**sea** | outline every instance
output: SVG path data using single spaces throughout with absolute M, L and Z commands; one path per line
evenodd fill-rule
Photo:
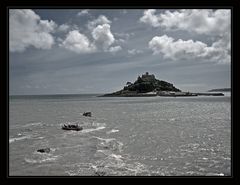
M 209 96 L 184 97 L 100 97 L 96 94 L 86 94 L 84 95 L 43 95 L 21 96 L 9 96 L 9 142 L 8 146 L 9 156 L 9 176 L 231 176 L 231 94 L 217 97 Z M 64 130 L 60 128 L 65 124 L 77 124 L 83 127 L 82 131 Z M 41 153 L 36 150 L 50 147 L 50 153 Z M 84 117 L 83 112 L 92 112 L 92 117 Z

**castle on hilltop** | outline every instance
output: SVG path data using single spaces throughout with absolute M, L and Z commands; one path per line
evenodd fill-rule
M 153 74 L 151 75 L 150 76 L 148 72 L 144 73 L 146 74 L 142 74 L 142 78 L 141 76 L 142 81 L 150 81 L 155 80 L 155 76 Z

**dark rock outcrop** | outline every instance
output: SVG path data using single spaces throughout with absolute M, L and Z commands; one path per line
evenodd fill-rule
M 85 112 L 84 111 L 83 116 L 90 117 L 92 116 L 91 112 Z
M 44 153 L 49 153 L 50 152 L 50 148 L 44 148 L 42 149 L 38 149 L 37 152 Z

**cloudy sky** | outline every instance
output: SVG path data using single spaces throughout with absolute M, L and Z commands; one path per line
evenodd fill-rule
M 148 72 L 155 75 L 157 79 L 168 81 L 183 91 L 201 92 L 211 89 L 231 86 L 231 14 L 230 10 L 222 9 L 217 10 L 205 9 L 173 9 L 169 10 L 161 9 L 89 9 L 9 9 L 9 78 L 10 94 L 67 94 L 90 93 L 104 93 L 119 90 L 129 81 L 134 82 L 138 75 Z

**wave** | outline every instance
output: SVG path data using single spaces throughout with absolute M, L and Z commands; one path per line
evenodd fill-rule
M 87 133 L 96 131 L 101 130 L 106 128 L 103 126 L 99 126 L 101 127 L 87 129 L 84 129 L 80 132 L 83 133 Z
M 18 137 L 14 138 L 10 138 L 9 141 L 9 143 L 13 143 L 13 142 L 22 140 L 31 138 L 31 135 L 27 135 L 27 136 Z
M 113 129 L 111 130 L 105 133 L 107 133 L 107 134 L 119 132 L 119 130 L 115 129 Z

